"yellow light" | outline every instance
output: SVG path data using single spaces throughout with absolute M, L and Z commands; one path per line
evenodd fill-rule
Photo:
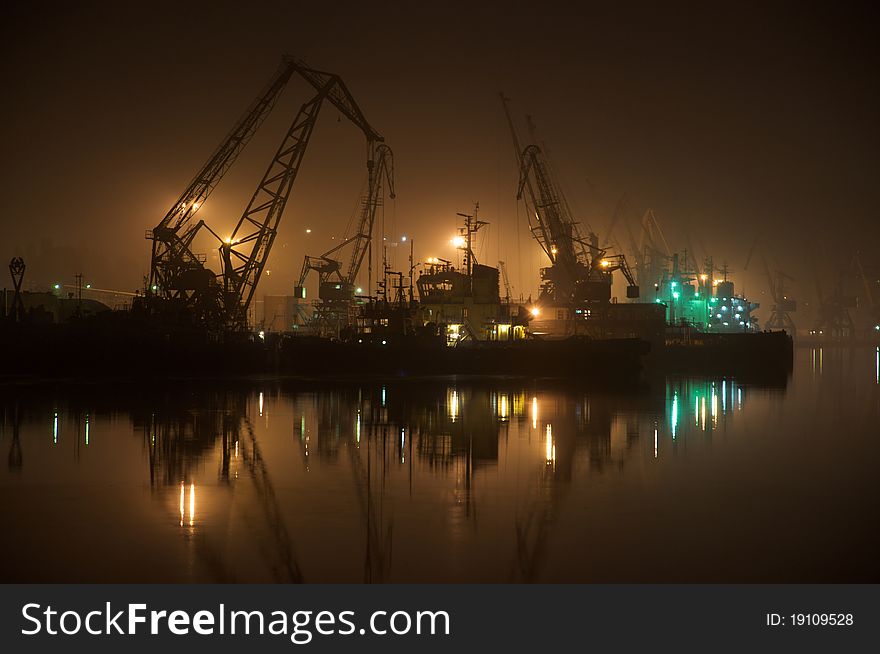
M 457 248 L 461 248 L 465 246 L 466 241 L 465 241 L 464 237 L 460 236 L 455 236 L 452 240 L 452 244 Z
M 713 279 L 713 286 L 717 286 L 721 281 L 720 279 Z
M 553 255 L 557 254 L 557 250 L 556 246 L 552 246 L 551 248 L 551 252 Z
M 189 524 L 191 527 L 194 523 L 195 496 L 194 486 L 191 482 L 189 496 Z
M 545 430 L 545 458 L 547 466 L 555 466 L 556 460 L 556 455 L 555 444 L 553 443 L 552 430 L 552 426 L 548 423 Z
M 232 243 L 232 239 L 229 237 L 227 237 L 224 241 L 227 245 L 231 245 Z
M 610 265 L 610 261 L 606 259 L 603 259 L 601 262 L 601 266 L 606 268 Z
M 532 428 L 535 429 L 537 428 L 538 414 L 538 409 L 537 398 L 533 396 L 532 401 L 531 413 L 532 421 Z
M 459 398 L 458 394 L 456 390 L 452 390 L 449 403 L 449 414 L 452 422 L 456 422 L 459 412 Z
M 538 307 L 532 307 L 530 311 L 531 315 L 537 317 L 540 313 L 540 311 Z
M 708 280 L 708 275 L 706 274 L 701 274 L 700 276 L 700 280 L 704 282 Z

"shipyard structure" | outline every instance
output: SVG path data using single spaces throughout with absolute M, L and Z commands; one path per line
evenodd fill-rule
M 411 241 L 408 267 L 395 271 L 384 260 L 373 289 L 374 243 L 384 246 L 385 236 L 375 238 L 377 210 L 395 194 L 393 151 L 367 119 L 341 77 L 287 57 L 161 220 L 146 233 L 151 253 L 150 274 L 125 311 L 100 311 L 79 299 L 70 329 L 28 329 L 21 286 L 24 264 L 19 260 L 10 266 L 15 288 L 4 328 L 16 343 L 19 368 L 39 359 L 74 361 L 83 367 L 121 366 L 158 372 L 176 366 L 183 370 L 271 370 L 293 373 L 403 373 L 555 375 L 587 376 L 598 370 L 602 380 L 637 377 L 648 356 L 663 366 L 701 365 L 710 360 L 732 366 L 791 366 L 791 336 L 760 334 L 752 311 L 758 306 L 736 293 L 725 269 L 716 270 L 711 260 L 694 270 L 686 257 L 673 256 L 649 272 L 638 256 L 635 274 L 621 248 L 606 245 L 586 221 L 575 217 L 529 118 L 527 139 L 521 139 L 505 95 L 500 100 L 509 126 L 519 176 L 514 192 L 525 208 L 530 233 L 546 255 L 537 298 L 513 300 L 503 262 L 497 268 L 477 260 L 475 242 L 483 225 L 477 203 L 471 213 L 459 213 L 461 225 L 453 241 L 460 260 L 415 260 Z M 356 127 L 366 142 L 366 190 L 349 234 L 321 255 L 306 256 L 291 296 L 265 296 L 262 323 L 254 320 L 257 291 L 321 109 L 328 104 Z M 197 214 L 275 106 L 289 79 L 300 76 L 314 93 L 299 108 L 230 236 L 222 237 Z M 209 269 L 206 255 L 192 250 L 198 236 L 214 238 L 221 270 Z M 318 297 L 306 298 L 309 275 L 317 275 Z M 611 294 L 615 277 L 625 282 L 625 298 Z

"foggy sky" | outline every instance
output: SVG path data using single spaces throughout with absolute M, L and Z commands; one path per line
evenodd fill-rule
M 479 200 L 481 218 L 491 222 L 477 255 L 490 266 L 506 260 L 515 294 L 536 294 L 541 258 L 515 197 L 518 170 L 497 92 L 509 95 L 523 137 L 525 113 L 532 114 L 579 220 L 604 236 L 616 201 L 626 192 L 633 230 L 644 209 L 653 208 L 673 249 L 694 248 L 729 264 L 740 287 L 767 307 L 761 255 L 798 277 L 795 293 L 810 301 L 816 274 L 829 275 L 859 248 L 866 263 L 878 262 L 878 162 L 877 23 L 868 4 L 850 3 L 817 8 L 801 2 L 761 7 L 754 3 L 614 3 L 568 7 L 571 3 L 317 3 L 252 1 L 237 3 L 3 3 L 2 49 L 3 116 L 0 261 L 22 253 L 28 262 L 27 286 L 39 288 L 82 272 L 97 287 L 134 290 L 148 271 L 149 248 L 143 232 L 155 226 L 287 53 L 342 76 L 369 120 L 395 152 L 397 199 L 384 207 L 385 233 L 391 243 L 404 234 L 415 239 L 415 258 L 451 257 L 457 212 L 469 212 Z M 290 293 L 305 254 L 318 255 L 335 244 L 356 208 L 364 174 L 364 138 L 325 106 L 302 167 L 259 293 Z M 293 79 L 274 112 L 199 215 L 221 233 L 236 223 L 295 111 L 313 94 L 301 80 Z M 759 243 L 747 272 L 741 271 L 755 237 Z M 614 235 L 626 242 L 623 222 Z

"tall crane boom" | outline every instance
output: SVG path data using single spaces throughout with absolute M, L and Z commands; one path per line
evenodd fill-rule
M 374 160 L 368 161 L 368 186 L 367 195 L 363 205 L 356 233 L 353 238 L 354 245 L 347 274 L 345 280 L 349 285 L 354 285 L 370 243 L 377 209 L 383 198 L 383 179 L 387 186 L 388 194 L 391 199 L 395 199 L 393 153 L 387 145 L 382 144 L 376 148 Z
M 195 234 L 205 224 L 189 225 L 190 221 L 234 162 L 272 110 L 279 96 L 298 65 L 293 59 L 285 58 L 273 76 L 191 181 L 179 198 L 160 222 L 148 235 L 152 242 L 150 285 L 153 294 L 168 298 L 182 295 L 187 289 L 181 287 L 181 276 L 186 269 L 201 268 L 201 263 L 191 252 L 189 246 Z
M 223 319 L 227 326 L 240 329 L 247 324 L 247 313 L 270 253 L 281 218 L 323 102 L 329 101 L 362 131 L 367 141 L 368 171 L 375 168 L 374 158 L 378 152 L 384 157 L 384 150 L 375 144 L 384 140 L 369 124 L 340 77 L 336 75 L 311 69 L 298 62 L 294 69 L 318 91 L 314 97 L 303 105 L 298 113 L 232 234 L 221 246 L 223 302 Z
M 530 229 L 550 261 L 550 266 L 542 269 L 541 301 L 545 299 L 558 304 L 609 301 L 611 292 L 611 271 L 620 270 L 628 281 L 627 297 L 638 297 L 638 290 L 623 256 L 606 257 L 607 249 L 599 247 L 598 237 L 590 231 L 588 239 L 582 237 L 560 186 L 556 181 L 550 164 L 541 148 L 534 142 L 519 151 L 520 144 L 508 106 L 509 100 L 501 93 L 502 105 L 509 125 L 519 165 L 519 180 L 516 198 L 525 201 Z M 536 140 L 533 121 L 528 120 L 532 141 Z

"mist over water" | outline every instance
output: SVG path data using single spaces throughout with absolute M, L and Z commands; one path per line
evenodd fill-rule
M 0 541 L 0 581 L 167 582 L 494 582 L 879 581 L 877 472 L 880 464 L 880 353 L 875 349 L 796 349 L 795 370 L 787 383 L 766 388 L 719 377 L 659 379 L 636 392 L 614 393 L 555 381 L 430 379 L 336 383 L 286 380 L 192 381 L 161 385 L 58 384 L 8 385 L 3 390 L 0 441 L 0 514 L 6 535 Z

